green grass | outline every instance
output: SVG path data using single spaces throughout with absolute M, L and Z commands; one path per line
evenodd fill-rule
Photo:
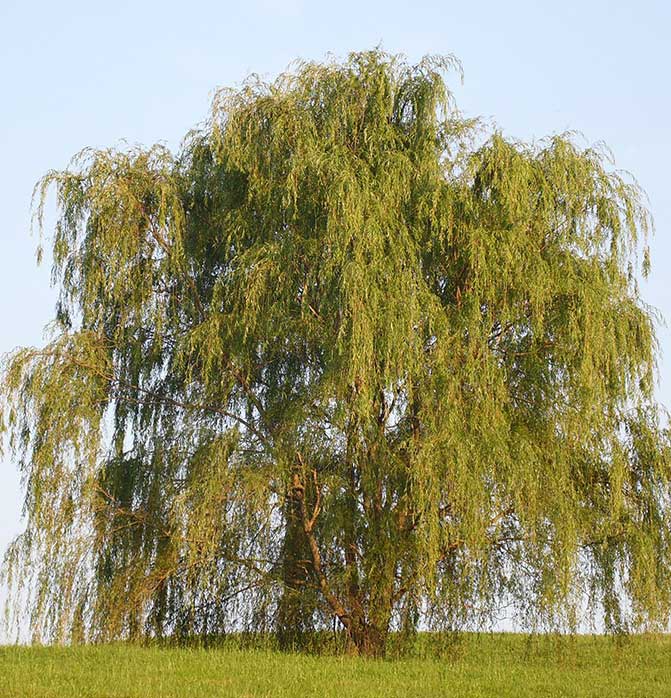
M 559 696 L 643 698 L 671 697 L 671 636 L 636 637 L 617 642 L 603 637 L 534 638 L 518 635 L 464 635 L 444 652 L 442 657 L 389 660 L 366 660 L 343 656 L 321 656 L 283 654 L 268 650 L 163 648 L 120 645 L 64 648 L 46 647 L 0 647 L 0 697 L 103 698 L 224 697 L 229 698 L 284 697 L 344 698 L 349 697 L 480 697 Z

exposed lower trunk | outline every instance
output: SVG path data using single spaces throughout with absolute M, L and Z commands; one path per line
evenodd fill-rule
M 387 640 L 389 631 L 388 625 L 381 626 L 365 621 L 354 621 L 349 633 L 353 651 L 360 656 L 375 658 L 384 657 L 386 649 Z
M 299 648 L 304 644 L 307 634 L 314 630 L 313 616 L 315 608 L 314 594 L 308 590 L 308 582 L 310 578 L 312 565 L 309 549 L 306 543 L 301 514 L 301 502 L 294 492 L 288 492 L 285 508 L 285 519 L 286 523 L 282 557 L 283 563 L 283 577 L 284 589 L 279 603 L 276 624 L 277 637 L 281 649 L 288 650 Z
M 353 612 L 350 620 L 349 635 L 354 651 L 361 656 L 374 657 L 383 657 L 385 653 L 392 612 L 392 600 L 393 586 L 389 579 L 380 578 L 373 581 L 370 596 L 363 604 L 359 598 L 353 604 Z
M 320 511 L 321 493 L 316 470 L 312 470 L 312 487 L 309 497 L 303 480 L 298 472 L 293 474 L 285 506 L 286 526 L 283 556 L 285 589 L 278 613 L 278 635 L 281 646 L 287 648 L 300 646 L 307 631 L 313 629 L 314 604 L 305 604 L 311 578 L 334 614 L 346 628 L 352 650 L 361 656 L 384 657 L 390 622 L 394 581 L 392 562 L 383 555 L 376 554 L 376 563 L 369 567 L 365 587 L 370 589 L 370 593 L 362 594 L 359 579 L 356 536 L 351 521 L 346 536 L 347 540 L 345 553 L 348 576 L 344 601 L 334 592 L 324 568 L 315 532 L 315 525 Z M 299 454 L 299 462 L 304 465 Z

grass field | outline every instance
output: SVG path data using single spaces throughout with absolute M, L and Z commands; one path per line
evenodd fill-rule
M 320 656 L 283 654 L 267 650 L 224 648 L 210 650 L 200 649 L 144 647 L 122 645 L 57 648 L 0 647 L 0 697 L 99 698 L 302 697 L 411 697 L 552 697 L 559 696 L 643 698 L 671 697 L 671 636 L 636 637 L 617 642 L 602 637 L 552 638 L 484 634 L 464 636 L 449 646 L 441 657 L 388 660 L 365 660 L 342 656 Z

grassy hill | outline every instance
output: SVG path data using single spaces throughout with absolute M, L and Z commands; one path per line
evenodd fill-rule
M 376 661 L 343 656 L 323 656 L 282 654 L 271 650 L 224 647 L 213 649 L 142 647 L 128 645 L 57 647 L 0 647 L 0 696 L 4 698 L 136 698 L 198 698 L 315 697 L 319 698 L 441 696 L 453 698 L 544 696 L 671 698 L 671 636 L 640 636 L 617 641 L 603 637 L 537 638 L 521 635 L 464 635 L 444 648 L 440 656 Z

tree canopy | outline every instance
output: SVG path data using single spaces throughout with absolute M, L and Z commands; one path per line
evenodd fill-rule
M 239 88 L 217 92 L 208 121 L 188 134 L 176 154 L 162 146 L 82 151 L 66 170 L 49 172 L 36 187 L 36 221 L 41 226 L 49 191 L 56 191 L 57 215 L 53 232 L 53 278 L 60 293 L 50 339 L 44 347 L 19 349 L 6 358 L 1 382 L 8 444 L 24 475 L 26 528 L 8 552 L 5 570 L 37 636 L 53 641 L 220 634 L 233 629 L 275 630 L 286 645 L 337 620 L 354 649 L 380 655 L 390 630 L 462 626 L 490 619 L 507 602 L 531 624 L 574 626 L 584 613 L 602 612 L 609 630 L 667 624 L 671 608 L 670 441 L 664 414 L 654 399 L 656 345 L 653 313 L 641 300 L 636 278 L 647 271 L 646 235 L 652 223 L 640 190 L 599 148 L 582 148 L 570 133 L 533 143 L 516 142 L 459 112 L 443 78 L 455 60 L 427 57 L 416 65 L 376 50 L 322 63 L 298 63 L 270 84 L 252 77 Z

